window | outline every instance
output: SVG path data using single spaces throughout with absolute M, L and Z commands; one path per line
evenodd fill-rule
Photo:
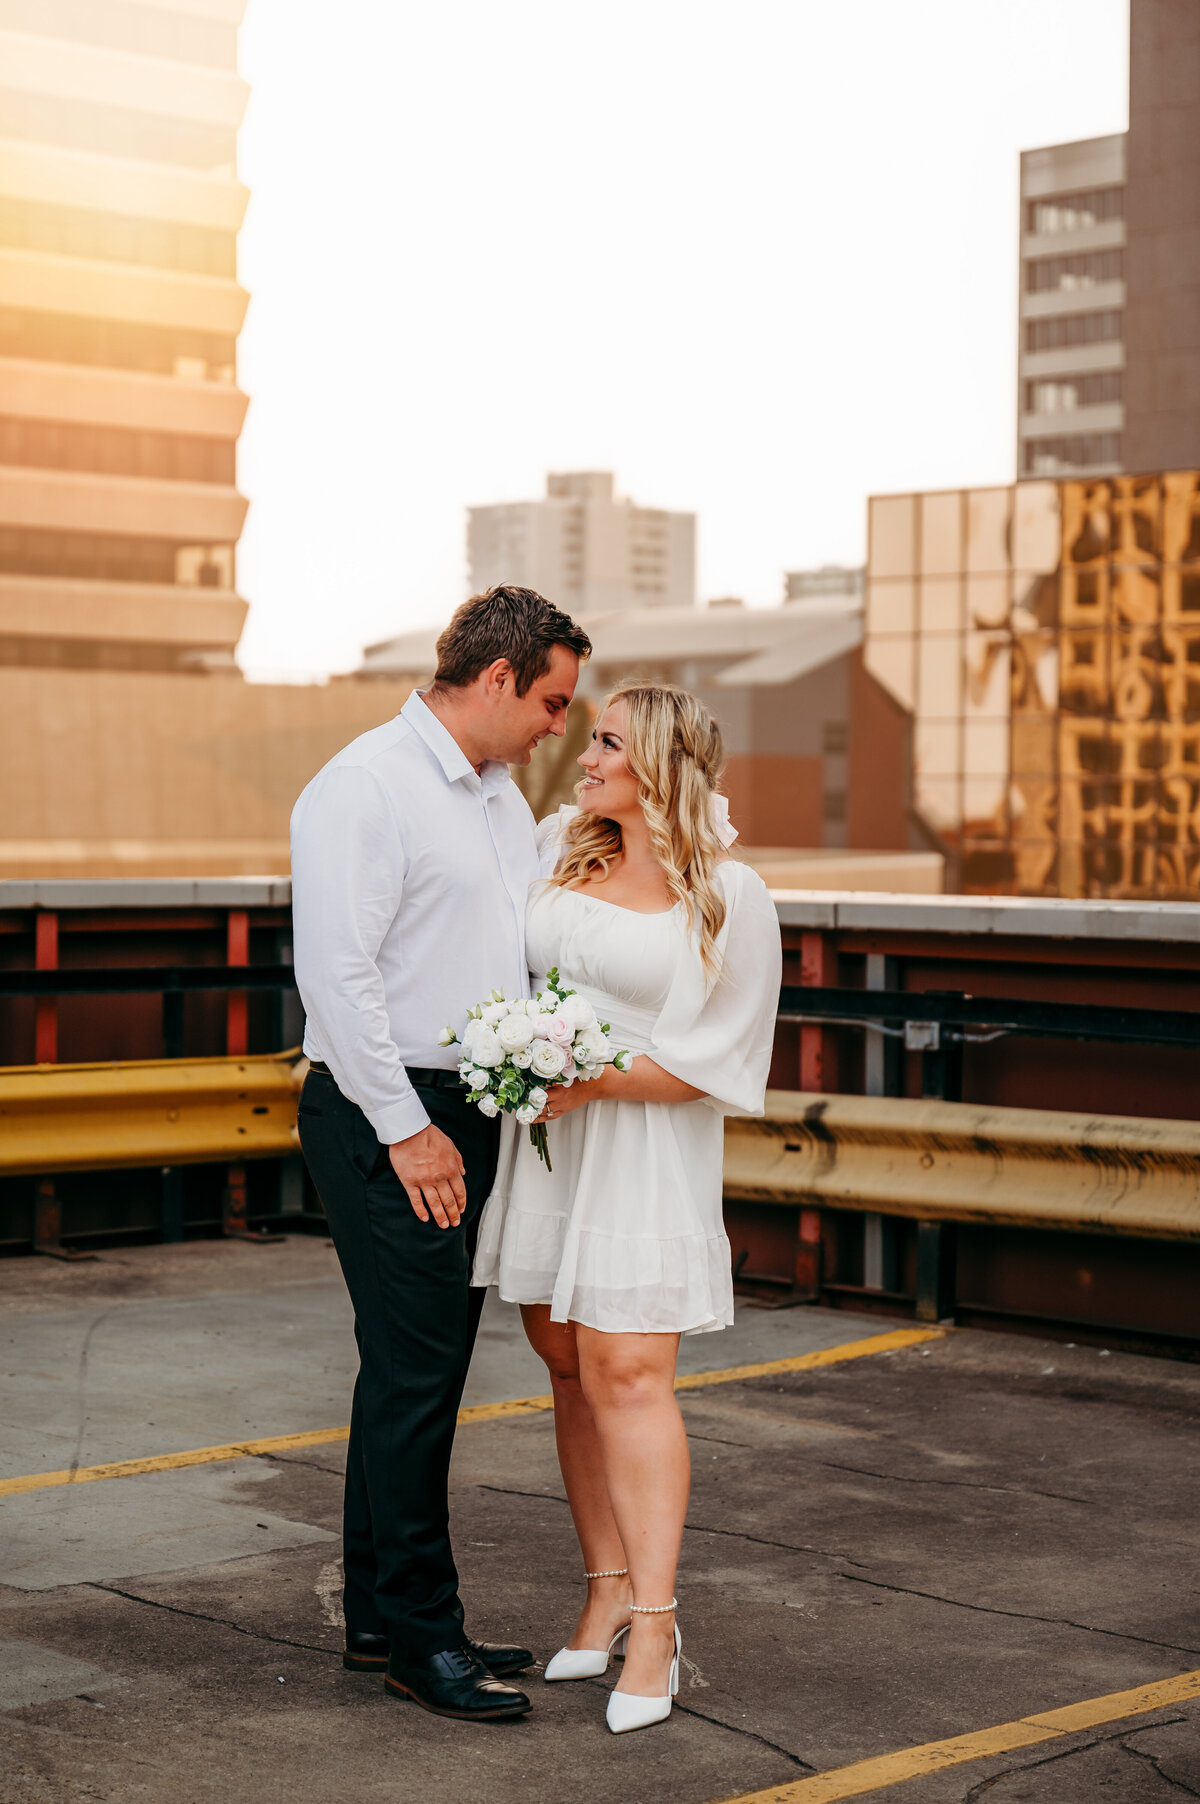
M 1123 313 L 1116 310 L 1064 315 L 1026 321 L 1026 351 L 1030 353 L 1091 343 L 1120 341 L 1123 330 Z
M 848 748 L 848 723 L 843 720 L 830 720 L 823 723 L 822 738 L 822 752 L 827 755 L 835 755 L 844 754 Z
M 826 790 L 823 795 L 823 819 L 828 822 L 844 822 L 846 818 L 846 792 L 842 790 Z
M 177 580 L 177 554 L 186 547 L 172 540 L 121 535 L 79 533 L 0 527 L 0 573 L 103 581 L 175 584 Z M 209 557 L 209 563 L 201 567 L 198 586 L 220 586 L 221 569 Z M 203 572 L 210 567 L 218 573 L 212 581 Z M 221 547 L 228 557 L 232 561 L 232 547 Z
M 184 481 L 232 484 L 236 476 L 236 441 L 192 435 L 0 416 L 0 465 L 16 465 Z
M 236 337 L 179 327 L 165 327 L 123 321 L 51 314 L 0 307 L 0 356 L 140 370 L 146 372 L 232 382 L 235 375 Z
M 1119 187 L 1109 187 L 1037 199 L 1028 202 L 1026 211 L 1027 231 L 1034 234 L 1067 232 L 1089 228 L 1108 220 L 1122 218 L 1124 191 Z
M 1064 474 L 1101 465 L 1119 465 L 1121 460 L 1121 439 L 1119 433 L 1093 433 L 1074 436 L 1040 438 L 1024 441 L 1024 475 L 1047 475 Z
M 1123 250 L 1107 249 L 1073 256 L 1059 256 L 1033 259 L 1026 263 L 1026 291 L 1038 293 L 1090 288 L 1098 283 L 1122 279 L 1123 273 Z
M 0 196 L 0 245 L 98 260 L 163 267 L 219 276 L 236 276 L 237 234 L 180 223 L 108 214 L 64 206 L 38 204 Z
M 1123 374 L 1120 370 L 1026 381 L 1024 411 L 1031 413 L 1054 414 L 1074 411 L 1080 408 L 1121 402 L 1123 397 Z

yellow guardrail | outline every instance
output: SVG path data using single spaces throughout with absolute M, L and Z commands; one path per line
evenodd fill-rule
M 296 1103 L 306 1064 L 297 1049 L 274 1055 L 0 1068 L 0 1176 L 221 1161 L 283 1155 L 296 1150 Z
M 818 1204 L 915 1218 L 1095 1231 L 1181 1240 L 1200 1239 L 1200 1123 L 999 1107 L 979 1104 L 769 1091 L 765 1118 L 726 1120 L 725 1196 L 740 1200 Z

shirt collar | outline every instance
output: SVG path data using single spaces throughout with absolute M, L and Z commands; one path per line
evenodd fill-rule
M 467 777 L 481 781 L 485 793 L 491 793 L 509 780 L 508 766 L 501 762 L 489 761 L 484 763 L 478 777 L 474 767 L 445 725 L 426 704 L 420 692 L 414 689 L 401 710 L 401 714 L 436 757 L 448 782 L 455 782 Z

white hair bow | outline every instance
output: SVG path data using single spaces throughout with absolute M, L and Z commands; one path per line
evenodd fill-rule
M 738 837 L 738 831 L 729 820 L 729 805 L 727 797 L 714 791 L 711 796 L 712 825 L 722 846 L 728 848 Z

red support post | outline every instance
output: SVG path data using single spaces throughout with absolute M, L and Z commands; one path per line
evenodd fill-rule
M 51 1064 L 58 1062 L 58 999 L 54 997 L 39 997 L 36 1002 L 34 1063 L 39 1064 Z M 52 971 L 58 969 L 58 916 L 56 912 L 39 910 L 35 914 L 35 970 L 40 971 Z
M 227 998 L 227 1054 L 232 1057 L 244 1056 L 248 1051 L 248 994 L 244 991 L 230 993 Z M 230 909 L 227 922 L 227 949 L 226 962 L 230 967 L 249 965 L 249 916 L 246 910 Z
M 814 1024 L 801 1026 L 800 1035 L 799 1086 L 802 1091 L 829 1093 L 837 1089 L 836 1046 L 830 1029 Z M 809 987 L 835 987 L 837 982 L 837 951 L 831 935 L 818 931 L 807 931 L 801 934 L 800 984 Z

